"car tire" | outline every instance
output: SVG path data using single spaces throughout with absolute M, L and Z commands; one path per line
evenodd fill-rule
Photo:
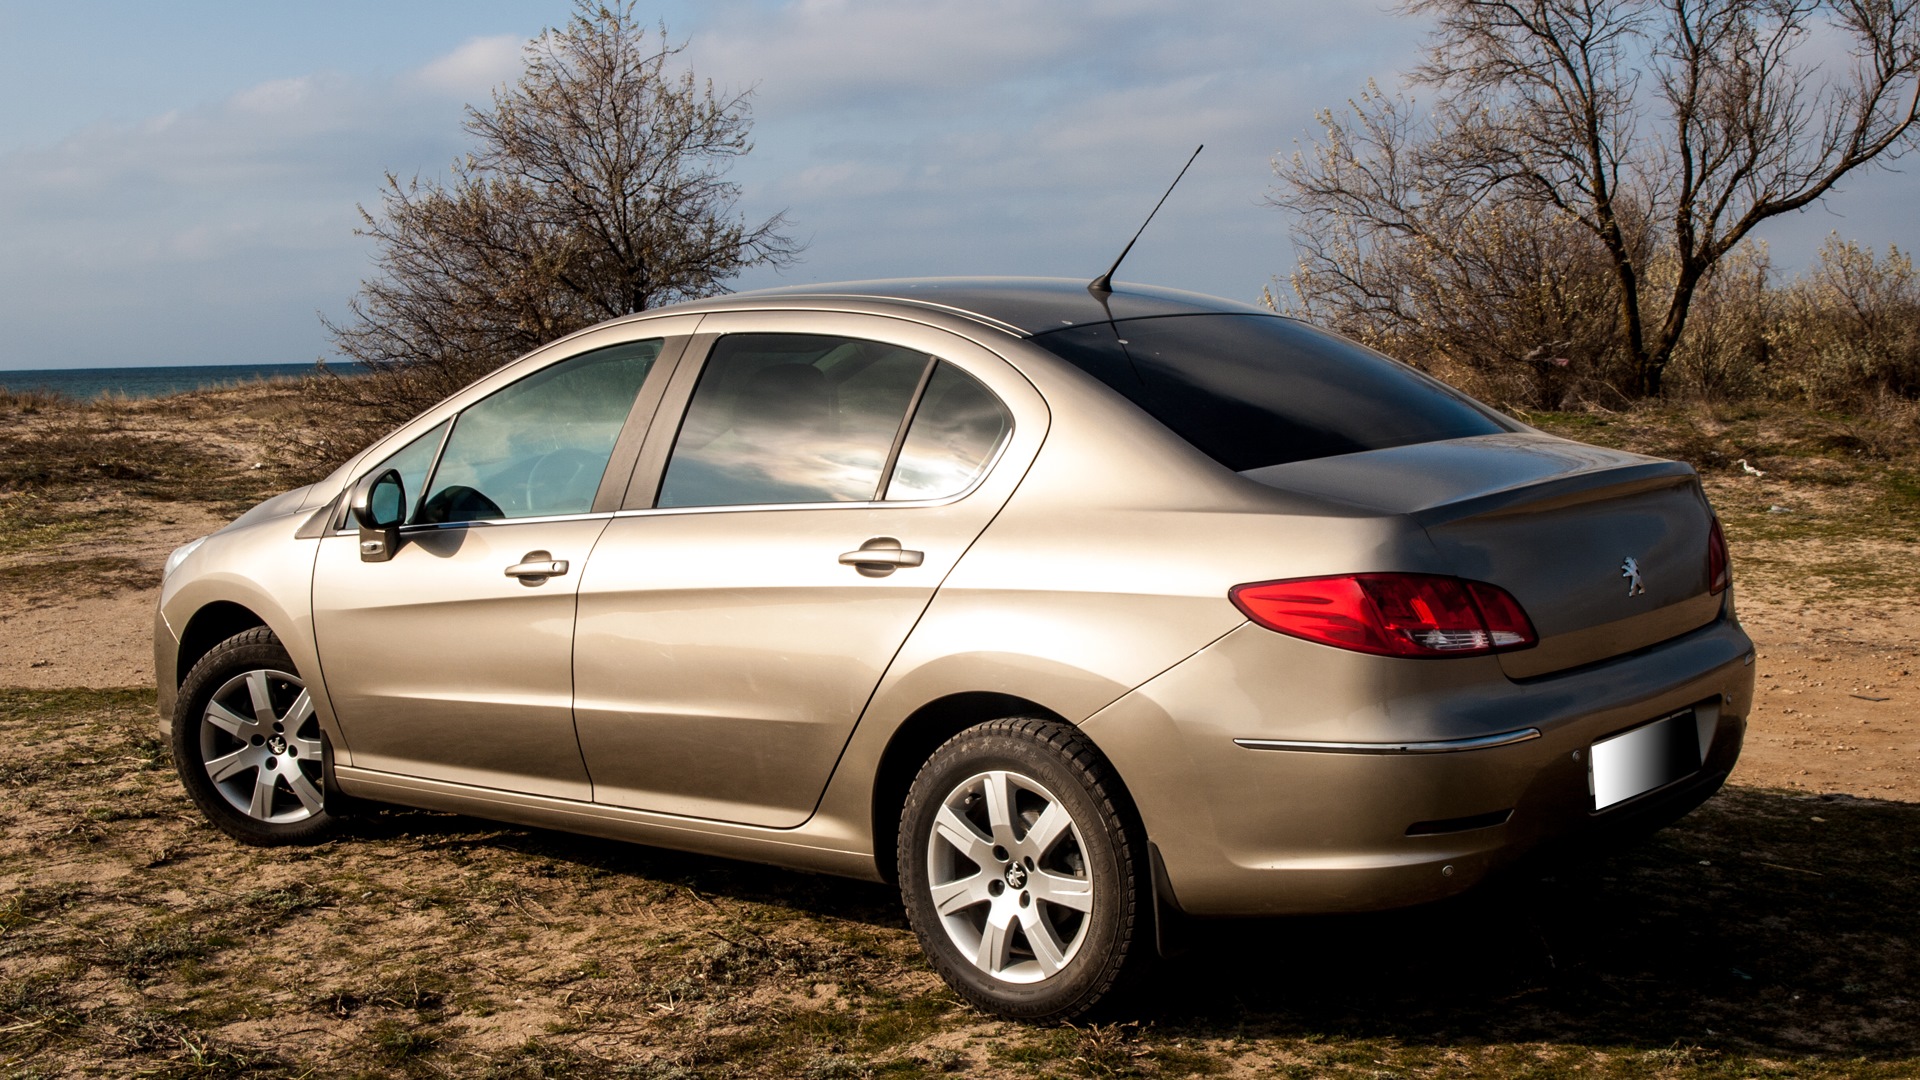
M 271 631 L 261 626 L 234 636 L 214 647 L 193 666 L 181 687 L 172 721 L 172 750 L 176 768 L 191 799 L 217 828 L 244 843 L 265 846 L 319 842 L 336 828 L 338 815 L 329 812 L 324 778 L 328 748 L 304 684 L 284 646 Z
M 1008 718 L 966 729 L 940 747 L 917 773 L 903 811 L 897 854 L 898 876 L 909 920 L 937 971 L 960 996 L 983 1011 L 1028 1022 L 1060 1022 L 1082 1016 L 1133 978 L 1150 960 L 1150 883 L 1144 836 L 1118 778 L 1090 741 L 1069 725 L 1036 718 Z

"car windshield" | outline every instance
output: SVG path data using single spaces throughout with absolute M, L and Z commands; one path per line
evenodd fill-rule
M 1254 314 L 1204 314 L 1154 317 L 1087 324 L 1037 335 L 1032 341 L 1094 376 L 1210 457 L 1236 472 L 1292 462 L 1419 443 L 1519 430 L 1516 424 L 1433 379 L 1346 339 L 1287 318 Z

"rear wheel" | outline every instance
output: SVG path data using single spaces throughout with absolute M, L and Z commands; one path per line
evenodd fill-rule
M 1068 725 L 1038 719 L 1016 718 L 987 723 L 963 732 L 937 750 L 917 775 L 904 810 L 898 855 L 899 878 L 910 922 L 937 970 L 959 994 L 977 1007 L 1010 1018 L 1037 1021 L 1067 1021 L 1090 1010 L 1147 960 L 1144 938 L 1148 924 L 1144 845 L 1116 777 L 1088 740 Z
M 225 640 L 197 661 L 180 689 L 172 725 L 172 749 L 177 770 L 190 797 L 219 829 L 244 842 L 265 846 L 321 840 L 336 825 L 324 795 L 325 744 L 309 694 L 282 644 L 270 630 L 258 627 Z

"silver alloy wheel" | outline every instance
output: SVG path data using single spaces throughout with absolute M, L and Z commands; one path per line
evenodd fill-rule
M 254 669 L 232 676 L 207 701 L 200 733 L 201 760 L 215 790 L 235 809 L 257 821 L 284 824 L 306 821 L 325 807 L 321 787 L 323 745 L 309 692 L 297 676 L 275 669 Z
M 969 777 L 948 793 L 937 813 L 926 854 L 932 904 L 954 946 L 982 972 L 1009 983 L 1036 983 L 1057 973 L 1073 959 L 1086 937 L 1095 898 L 1081 831 L 1060 799 L 1034 779 L 1014 772 L 990 771 Z

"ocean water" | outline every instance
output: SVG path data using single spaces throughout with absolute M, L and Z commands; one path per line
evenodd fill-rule
M 0 388 L 16 391 L 45 390 L 76 400 L 89 401 L 109 393 L 134 398 L 152 398 L 199 389 L 262 380 L 296 378 L 316 372 L 315 364 L 261 364 L 149 367 L 0 370 Z M 340 374 L 350 374 L 359 370 L 358 364 L 329 364 L 326 370 Z

